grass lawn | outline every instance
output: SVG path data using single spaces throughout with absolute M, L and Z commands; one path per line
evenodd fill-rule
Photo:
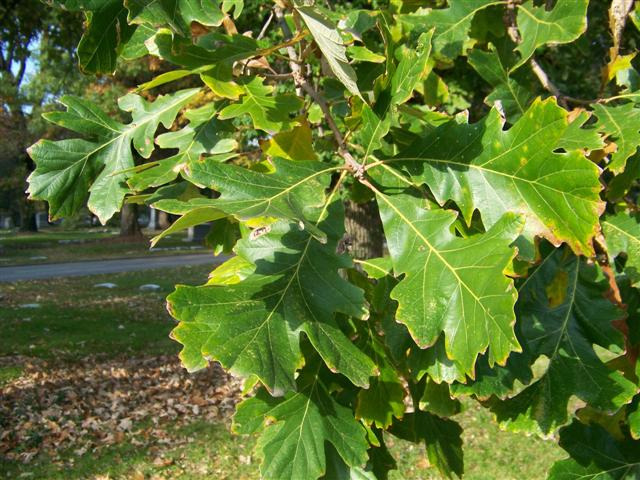
M 113 258 L 139 257 L 152 254 L 166 255 L 170 254 L 191 253 L 203 248 L 199 243 L 185 242 L 186 234 L 182 233 L 167 236 L 154 248 L 150 250 L 150 238 L 159 232 L 146 232 L 144 238 L 134 240 L 118 237 L 117 231 L 100 228 L 71 231 L 59 230 L 55 228 L 51 228 L 35 233 L 9 232 L 0 232 L 0 266 L 53 263 L 94 259 Z
M 0 285 L 0 431 L 7 431 L 13 419 L 2 415 L 2 407 L 10 408 L 10 417 L 38 413 L 39 423 L 34 421 L 20 423 L 21 444 L 14 445 L 10 456 L 0 448 L 0 478 L 94 479 L 258 479 L 258 462 L 252 452 L 255 439 L 235 436 L 228 433 L 229 417 L 240 388 L 227 389 L 230 379 L 212 369 L 196 374 L 187 373 L 173 360 L 180 347 L 167 337 L 174 323 L 165 310 L 163 299 L 176 282 L 199 284 L 205 281 L 209 269 L 199 266 L 163 270 Z M 465 402 L 465 410 L 456 418 L 464 427 L 466 479 L 542 479 L 552 462 L 565 456 L 553 442 L 499 431 L 489 413 L 471 402 Z M 399 468 L 390 475 L 392 479 L 435 479 L 439 477 L 424 459 L 424 448 L 387 436 Z M 138 286 L 154 282 L 162 287 L 158 292 L 140 292 Z M 103 281 L 118 284 L 115 289 L 99 289 L 92 286 Z M 27 399 L 37 405 L 30 410 L 27 400 L 8 403 L 15 399 Z M 102 435 L 112 424 L 115 435 Z M 39 303 L 41 308 L 24 308 L 29 303 Z M 92 427 L 91 419 L 96 419 L 102 427 Z M 98 406 L 91 404 L 92 398 L 100 398 Z

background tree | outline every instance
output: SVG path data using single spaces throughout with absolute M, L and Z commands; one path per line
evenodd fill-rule
M 4 204 L 10 210 L 19 214 L 21 229 L 36 230 L 34 205 L 26 200 L 24 193 L 26 174 L 33 169 L 33 164 L 26 153 L 26 148 L 36 139 L 44 134 L 47 127 L 39 119 L 42 112 L 52 99 L 67 91 L 81 92 L 79 83 L 84 83 L 75 63 L 74 52 L 82 31 L 82 20 L 81 16 L 56 9 L 44 8 L 39 0 L 5 1 L 0 6 L 0 132 L 2 144 L 0 151 L 0 188 Z M 42 12 L 38 16 L 33 12 Z

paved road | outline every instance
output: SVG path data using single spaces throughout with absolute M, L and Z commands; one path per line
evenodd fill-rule
M 50 264 L 0 267 L 0 282 L 12 282 L 22 280 L 34 280 L 61 277 L 80 276 L 113 273 L 136 271 L 159 268 L 174 267 L 185 265 L 194 265 L 209 264 L 213 266 L 219 264 L 228 257 L 214 257 L 210 254 L 187 254 L 185 255 L 161 256 L 151 256 L 143 258 L 138 258 L 103 260 Z

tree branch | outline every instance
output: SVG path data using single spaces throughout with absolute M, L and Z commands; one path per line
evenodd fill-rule
M 293 46 L 286 46 L 287 52 L 289 58 L 289 62 L 293 77 L 295 83 L 299 89 L 304 90 L 321 109 L 325 119 L 334 136 L 338 149 L 338 153 L 343 159 L 348 170 L 358 179 L 362 179 L 364 174 L 364 169 L 362 165 L 355 160 L 345 146 L 345 140 L 334 119 L 329 106 L 324 98 L 313 86 L 305 76 L 299 61 L 298 54 Z M 285 19 L 281 7 L 275 7 L 275 15 L 279 22 L 285 38 L 288 39 L 292 37 L 292 33 Z
M 259 40 L 263 38 L 267 31 L 269 27 L 274 16 L 274 14 L 272 10 L 269 15 L 267 20 L 263 26 L 257 38 L 257 40 Z
M 549 91 L 553 95 L 557 97 L 558 101 L 562 106 L 567 107 L 566 102 L 568 97 L 562 94 L 560 91 L 551 80 L 539 63 L 533 57 L 529 62 L 533 72 L 545 90 Z M 521 43 L 521 38 L 517 28 L 516 11 L 517 0 L 508 0 L 505 15 L 505 21 L 508 33 L 511 39 L 517 44 Z
M 27 58 L 23 58 L 21 61 L 19 70 L 15 78 L 16 89 L 19 90 L 23 80 L 26 72 Z

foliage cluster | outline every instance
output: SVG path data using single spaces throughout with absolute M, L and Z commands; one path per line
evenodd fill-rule
M 245 379 L 249 397 L 238 406 L 233 428 L 240 434 L 260 434 L 256 447 L 264 478 L 385 478 L 395 462 L 384 444 L 388 434 L 425 445 L 429 462 L 445 476 L 463 475 L 461 428 L 455 418 L 466 396 L 490 410 L 503 428 L 546 436 L 556 434 L 569 457 L 550 467 L 549 478 L 636 478 L 640 475 L 639 308 L 640 225 L 637 215 L 640 140 L 638 74 L 634 68 L 640 13 L 632 1 L 398 0 L 367 2 L 245 2 L 237 0 L 55 0 L 59 7 L 86 13 L 86 29 L 77 51 L 81 69 L 88 73 L 112 73 L 124 61 L 147 56 L 172 67 L 117 101 L 130 118 L 114 120 L 86 99 L 68 96 L 60 100 L 67 110 L 46 114 L 47 120 L 78 135 L 58 142 L 42 140 L 29 149 L 37 168 L 29 178 L 31 198 L 48 201 L 53 218 L 72 214 L 86 203 L 104 223 L 127 202 L 148 204 L 181 218 L 158 237 L 208 221 L 214 225 L 209 240 L 216 254 L 233 251 L 236 255 L 213 271 L 203 287 L 180 286 L 167 298 L 170 311 L 179 323 L 172 336 L 183 345 L 181 358 L 186 368 L 197 371 L 213 360 Z M 389 255 L 378 258 L 351 258 L 344 228 L 345 202 L 376 202 Z M 148 91 L 166 92 L 151 102 Z

